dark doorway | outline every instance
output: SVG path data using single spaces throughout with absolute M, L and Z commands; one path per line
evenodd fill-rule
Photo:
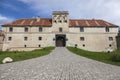
M 65 47 L 66 45 L 66 35 L 61 34 L 57 34 L 56 37 L 56 47 Z

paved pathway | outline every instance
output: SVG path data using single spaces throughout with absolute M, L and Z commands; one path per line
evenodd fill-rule
M 41 57 L 33 59 L 17 62 L 5 64 L 0 64 L 0 80 L 120 80 L 120 67 L 107 64 L 106 64 L 92 60 L 82 57 L 79 56 L 70 52 L 65 48 L 61 47 L 57 48 L 50 54 L 42 57 Z

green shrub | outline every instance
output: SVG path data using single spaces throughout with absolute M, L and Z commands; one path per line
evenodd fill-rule
M 111 58 L 113 61 L 120 62 L 120 50 L 117 50 L 113 52 Z

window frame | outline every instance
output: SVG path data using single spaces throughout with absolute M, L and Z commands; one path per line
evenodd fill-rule
M 24 39 L 24 41 L 27 41 L 28 39 L 29 38 L 25 36 Z
M 111 32 L 110 31 L 109 27 L 105 27 L 105 31 L 107 32 Z
M 80 27 L 80 32 L 84 32 L 84 27 Z
M 59 27 L 59 32 L 63 32 L 63 28 L 61 27 Z
M 85 37 L 80 37 L 80 41 L 85 41 Z
M 28 27 L 25 27 L 24 30 L 24 32 L 28 32 Z
M 9 32 L 13 32 L 13 27 L 9 27 Z
M 39 47 L 41 47 L 40 43 L 38 46 Z
M 38 37 L 38 40 L 41 41 L 42 39 L 42 37 Z
M 109 41 L 113 41 L 113 37 L 109 37 Z
M 39 32 L 43 32 L 43 28 L 41 27 L 39 27 Z
M 24 45 L 25 49 L 27 46 L 28 45 Z
M 12 37 L 8 37 L 8 41 L 12 41 Z

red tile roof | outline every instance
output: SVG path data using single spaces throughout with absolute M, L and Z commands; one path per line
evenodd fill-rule
M 28 19 L 20 19 L 7 24 L 1 25 L 4 26 L 52 26 L 52 19 L 50 18 L 41 18 L 39 22 L 37 22 L 35 18 L 32 18 Z
M 86 20 L 70 20 L 69 24 L 70 22 L 69 26 L 73 27 L 71 26 L 79 26 L 92 27 L 92 26 L 101 27 L 109 26 L 110 27 L 118 27 L 118 26 L 111 23 L 107 22 L 103 20 L 96 20 L 94 19 L 90 20 L 84 19 Z
M 31 18 L 29 19 L 20 19 L 7 24 L 2 25 L 3 27 L 6 26 L 49 26 L 47 27 L 52 26 L 52 18 L 41 18 L 39 22 L 37 22 L 35 18 Z M 79 26 L 90 27 L 94 26 L 99 27 L 103 27 L 107 26 L 112 27 L 118 27 L 118 26 L 111 23 L 107 22 L 103 20 L 101 20 L 91 19 L 92 20 L 88 19 L 90 20 L 84 19 L 79 20 L 75 19 L 70 19 L 69 24 L 70 27 L 73 27 L 71 26 L 76 27 L 78 26 L 79 28 Z

